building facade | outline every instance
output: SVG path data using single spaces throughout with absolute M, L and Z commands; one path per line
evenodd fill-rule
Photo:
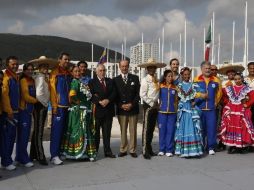
M 149 58 L 153 57 L 154 58 L 159 61 L 159 49 L 158 44 L 154 43 L 143 43 L 144 45 L 144 50 L 143 48 L 144 53 L 143 58 L 142 60 L 142 43 L 137 43 L 139 44 L 130 47 L 130 64 L 139 64 L 143 62 L 147 62 Z

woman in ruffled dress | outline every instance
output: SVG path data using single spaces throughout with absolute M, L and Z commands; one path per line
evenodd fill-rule
M 95 161 L 96 157 L 96 151 L 94 139 L 94 135 L 95 129 L 92 121 L 92 107 L 90 99 L 91 99 L 92 95 L 91 95 L 89 87 L 80 81 L 80 71 L 78 66 L 74 66 L 71 70 L 73 77 L 71 84 L 71 89 L 69 93 L 70 104 L 71 104 L 69 111 L 68 120 L 68 126 L 63 136 L 62 153 L 67 159 L 88 159 L 91 161 Z
M 225 89 L 228 99 L 223 111 L 222 118 L 221 127 L 219 137 L 224 145 L 229 146 L 228 153 L 231 154 L 236 152 L 243 153 L 247 152 L 246 147 L 250 146 L 254 146 L 254 129 L 253 124 L 251 121 L 251 114 L 250 107 L 254 102 L 254 98 L 249 98 L 254 96 L 253 90 L 248 86 L 243 83 L 243 78 L 241 73 L 237 73 L 234 78 L 235 84 L 227 87 Z
M 203 153 L 202 135 L 201 130 L 200 111 L 195 105 L 194 98 L 206 98 L 208 94 L 199 93 L 199 87 L 197 84 L 190 82 L 191 70 L 187 67 L 182 68 L 180 73 L 182 77 L 182 81 L 178 85 L 178 96 L 180 99 L 178 106 L 177 122 L 176 125 L 177 127 L 175 135 L 175 154 L 181 157 L 200 157 Z

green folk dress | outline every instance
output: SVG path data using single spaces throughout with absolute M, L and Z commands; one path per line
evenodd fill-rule
M 68 124 L 67 128 L 64 133 L 63 137 L 62 150 L 63 155 L 68 159 L 83 159 L 88 158 L 93 161 L 96 157 L 96 151 L 94 138 L 95 128 L 93 124 L 92 111 L 91 94 L 88 86 L 83 84 L 77 79 L 73 79 L 71 83 L 71 89 L 69 94 L 71 105 L 69 109 L 68 120 Z

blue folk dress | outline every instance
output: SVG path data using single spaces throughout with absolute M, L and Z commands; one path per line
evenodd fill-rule
M 200 156 L 203 154 L 202 135 L 201 131 L 200 110 L 196 107 L 192 107 L 192 103 L 197 95 L 197 92 L 199 88 L 197 84 L 189 82 L 180 82 L 178 85 L 178 96 L 180 99 L 178 106 L 178 110 L 176 127 L 177 127 L 175 135 L 175 154 L 181 157 L 191 157 Z

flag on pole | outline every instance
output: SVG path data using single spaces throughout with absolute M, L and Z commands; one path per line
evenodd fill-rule
M 107 55 L 106 48 L 105 48 L 99 60 L 98 64 L 103 64 L 107 62 Z
M 206 35 L 205 44 L 206 44 L 205 57 L 205 61 L 209 61 L 209 56 L 211 45 L 211 40 L 212 42 L 211 37 L 211 22 L 210 25 Z

